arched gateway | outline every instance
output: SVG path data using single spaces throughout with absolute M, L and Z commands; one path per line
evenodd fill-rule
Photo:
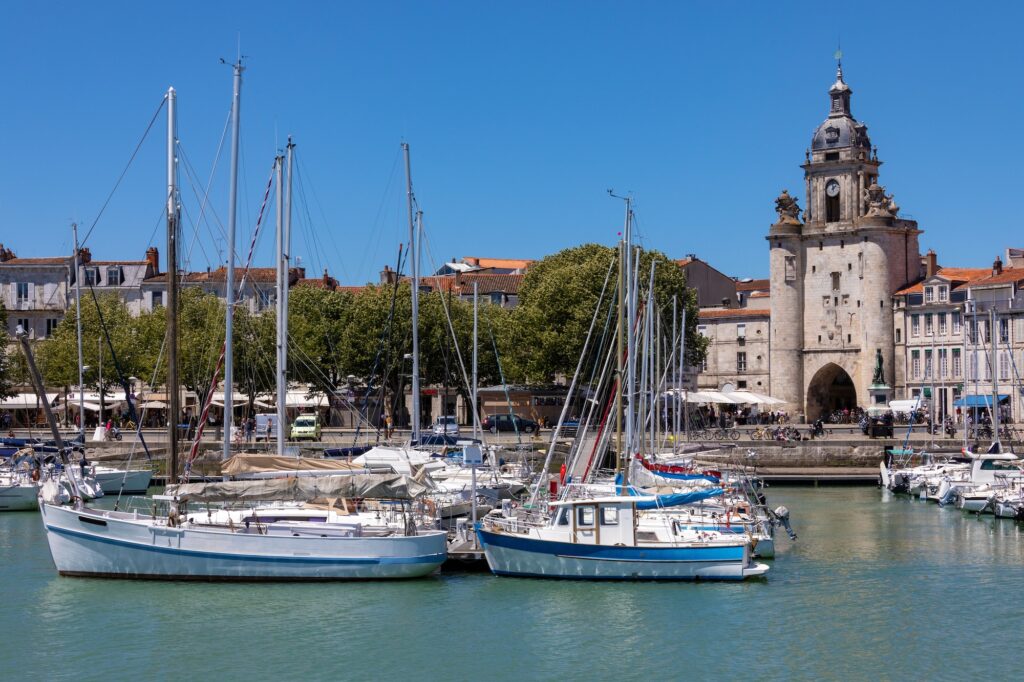
M 857 400 L 856 389 L 850 375 L 841 367 L 834 363 L 829 363 L 817 371 L 807 387 L 806 396 L 806 415 L 809 422 L 821 417 L 826 416 L 835 410 L 852 409 L 858 405 Z

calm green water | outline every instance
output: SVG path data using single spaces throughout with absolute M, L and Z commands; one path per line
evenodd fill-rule
M 399 583 L 309 584 L 227 584 L 158 583 L 59 578 L 52 567 L 39 518 L 35 513 L 0 513 L 0 679 L 219 679 L 632 679 L 650 675 L 659 679 L 955 679 L 967 676 L 989 680 L 1020 679 L 1024 621 L 1024 533 L 1019 525 L 885 495 L 874 488 L 772 488 L 769 501 L 790 507 L 800 540 L 779 539 L 779 552 L 767 581 L 730 584 L 600 584 L 496 578 L 486 574 L 466 574 Z

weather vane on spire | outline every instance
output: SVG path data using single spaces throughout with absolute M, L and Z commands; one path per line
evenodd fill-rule
M 841 60 L 842 60 L 841 40 L 837 42 L 837 48 L 834 54 L 834 58 L 837 62 L 837 80 L 843 81 Z

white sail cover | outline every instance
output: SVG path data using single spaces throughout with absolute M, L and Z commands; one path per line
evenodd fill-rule
M 427 491 L 427 486 L 407 476 L 394 474 L 357 474 L 246 480 L 173 485 L 166 488 L 165 494 L 176 496 L 183 500 L 197 500 L 217 502 L 292 501 L 308 501 L 327 498 L 341 498 L 413 499 Z
M 364 470 L 364 467 L 339 460 L 303 458 L 269 455 L 238 454 L 225 461 L 221 469 L 221 474 L 229 476 L 239 476 L 248 474 L 278 472 L 311 471 L 341 471 Z

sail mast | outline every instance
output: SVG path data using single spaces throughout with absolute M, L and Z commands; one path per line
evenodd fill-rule
M 411 294 L 412 314 L 412 336 L 411 419 L 411 440 L 412 444 L 418 444 L 420 439 L 420 398 L 418 336 L 419 269 L 418 257 L 419 251 L 417 235 L 417 224 L 421 219 L 421 213 L 417 213 L 414 208 L 415 201 L 412 187 L 410 153 L 408 143 L 402 143 L 405 163 L 410 246 L 410 256 L 412 275 L 412 290 Z
M 177 480 L 178 460 L 178 430 L 180 407 L 180 393 L 178 375 L 178 340 L 177 323 L 178 301 L 178 281 L 177 244 L 178 220 L 176 162 L 176 92 L 172 86 L 167 93 L 168 110 L 167 129 L 167 268 L 166 277 L 167 299 L 165 306 L 168 361 L 167 399 L 168 409 L 167 423 L 168 433 L 168 463 L 167 480 L 169 484 Z
M 285 394 L 285 408 L 287 395 L 288 337 L 290 275 L 292 184 L 293 156 L 294 143 L 289 135 L 286 150 L 286 169 L 284 215 L 283 257 L 284 285 L 279 305 L 282 309 L 282 324 L 284 331 L 282 356 L 281 360 L 282 366 L 281 372 L 283 379 Z M 285 421 L 279 421 L 280 428 L 284 427 Z
M 274 168 L 276 191 L 276 295 L 277 299 L 276 314 L 276 364 L 277 424 L 276 436 L 277 452 L 279 456 L 284 454 L 284 434 L 286 389 L 285 362 L 284 358 L 285 350 L 286 325 L 284 315 L 284 299 L 286 295 L 283 222 L 283 155 L 275 156 Z
M 1000 427 L 998 397 L 998 364 L 999 356 L 998 345 L 999 331 L 997 327 L 998 316 L 994 303 L 990 309 L 990 329 L 992 356 L 991 366 L 992 388 L 992 399 L 990 411 L 993 433 L 993 441 L 996 446 L 996 452 L 1000 451 Z
M 231 162 L 229 189 L 228 234 L 226 277 L 226 310 L 224 392 L 224 435 L 222 459 L 227 460 L 231 455 L 231 428 L 233 423 L 233 310 L 235 302 L 234 261 L 238 173 L 240 112 L 240 96 L 243 68 L 240 55 L 233 66 L 232 133 Z
M 84 376 L 82 338 L 81 307 L 81 291 L 80 282 L 81 278 L 80 257 L 77 227 L 77 223 L 72 223 L 74 247 L 74 272 L 76 308 L 76 328 L 78 363 L 79 403 L 79 434 L 84 444 L 85 438 L 84 392 Z

